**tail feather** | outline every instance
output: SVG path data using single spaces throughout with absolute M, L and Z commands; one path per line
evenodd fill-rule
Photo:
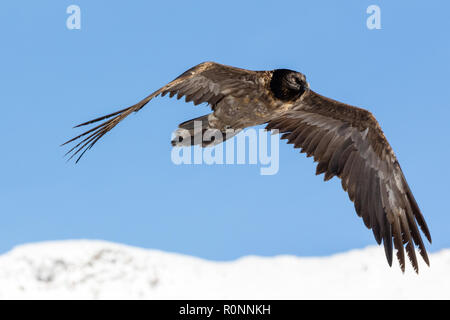
M 203 147 L 210 147 L 221 143 L 237 134 L 241 130 L 221 130 L 211 127 L 209 121 L 209 115 L 205 115 L 184 122 L 179 124 L 179 128 L 174 133 L 175 137 L 171 142 L 172 146 L 179 147 L 196 145 L 200 145 Z
M 177 127 L 188 130 L 194 130 L 194 126 L 196 125 L 201 127 L 202 129 L 204 128 L 208 128 L 209 124 L 209 119 L 208 121 L 209 115 L 208 113 L 207 115 L 206 115 L 189 120 L 182 123 Z

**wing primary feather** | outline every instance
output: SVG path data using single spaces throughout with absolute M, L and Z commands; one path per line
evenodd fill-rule
M 124 112 L 125 111 L 133 107 L 128 107 L 113 113 L 88 121 L 75 126 L 72 128 L 77 128 L 79 127 L 88 125 L 96 122 L 110 118 Z
M 416 273 L 418 273 L 418 263 L 414 247 L 409 228 L 408 222 L 407 222 L 405 214 L 400 214 L 400 217 L 401 227 L 403 231 L 404 239 L 406 242 L 406 251 L 409 259 Z
M 380 245 L 381 245 L 382 237 L 381 239 L 380 231 L 378 225 L 377 226 L 376 224 L 372 226 L 372 231 L 376 240 L 377 244 Z
M 393 258 L 393 246 L 392 231 L 392 227 L 386 218 L 385 217 L 385 222 L 383 236 L 383 243 L 385 251 L 385 253 L 389 266 L 392 266 Z
M 62 144 L 60 145 L 63 146 L 78 139 L 79 138 L 84 136 L 101 127 L 105 125 L 105 123 L 106 123 L 112 120 L 112 119 L 106 122 L 102 123 L 99 125 L 79 135 L 69 140 Z
M 423 259 L 429 267 L 429 259 L 423 242 L 420 236 L 420 234 L 414 218 L 410 204 L 407 198 L 405 198 L 406 214 L 406 215 L 413 239 L 415 243 L 419 248 L 419 252 Z
M 411 204 L 414 215 L 422 231 L 425 235 L 430 243 L 432 243 L 431 235 L 429 231 L 428 227 L 418 206 L 416 201 L 407 183 L 405 183 L 407 196 Z
M 397 258 L 399 262 L 400 266 L 401 269 L 404 274 L 405 270 L 405 259 L 403 243 L 402 231 L 400 225 L 399 218 L 398 216 L 394 216 L 392 225 L 393 229 L 394 243 L 395 248 L 397 251 Z

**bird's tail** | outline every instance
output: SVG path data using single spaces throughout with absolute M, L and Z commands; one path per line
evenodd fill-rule
M 174 138 L 171 142 L 173 146 L 179 147 L 196 145 L 200 145 L 203 147 L 210 147 L 221 143 L 237 134 L 241 130 L 225 129 L 217 129 L 210 126 L 209 118 L 210 114 L 192 119 L 179 124 L 179 128 L 174 133 Z

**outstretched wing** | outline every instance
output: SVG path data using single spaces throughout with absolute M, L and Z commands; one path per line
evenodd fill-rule
M 163 96 L 169 93 L 170 98 L 176 95 L 178 99 L 185 96 L 187 102 L 193 101 L 195 105 L 206 102 L 213 107 L 216 104 L 227 95 L 239 96 L 257 90 L 257 76 L 258 72 L 227 66 L 212 62 L 204 62 L 188 70 L 172 81 L 163 87 L 154 92 L 136 104 L 132 106 L 110 114 L 91 120 L 76 126 L 79 127 L 95 123 L 99 121 L 106 120 L 105 121 L 91 129 L 66 142 L 63 145 L 76 141 L 79 142 L 65 154 L 71 154 L 70 159 L 79 154 L 76 162 L 78 162 L 87 150 L 91 149 L 96 143 L 101 138 L 125 118 L 132 113 L 140 110 L 151 100 L 159 95 Z
M 268 122 L 266 130 L 277 129 L 283 133 L 282 137 L 309 156 L 314 156 L 314 160 L 318 162 L 316 174 L 325 173 L 324 180 L 326 181 L 337 175 L 341 179 L 343 189 L 348 192 L 349 197 L 354 203 L 357 214 L 362 217 L 366 226 L 373 231 L 377 244 L 383 242 L 388 263 L 392 265 L 393 242 L 402 271 L 405 267 L 404 244 L 409 258 L 416 272 L 419 270 L 413 243 L 418 246 L 421 256 L 429 266 L 428 256 L 416 223 L 416 221 L 431 244 L 431 238 L 428 228 L 396 158 L 378 123 L 371 113 L 365 110 L 347 105 L 322 96 L 310 90 L 296 108 Z

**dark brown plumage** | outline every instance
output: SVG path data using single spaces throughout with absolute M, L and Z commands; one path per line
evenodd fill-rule
M 394 153 L 375 118 L 369 111 L 348 105 L 322 96 L 311 90 L 303 74 L 288 69 L 279 69 L 271 71 L 250 71 L 210 62 L 206 62 L 193 67 L 168 84 L 153 93 L 135 105 L 111 114 L 77 125 L 80 127 L 104 120 L 101 124 L 66 142 L 65 144 L 81 139 L 67 154 L 71 154 L 71 158 L 78 155 L 77 161 L 102 137 L 131 113 L 139 111 L 152 99 L 160 95 L 180 98 L 184 96 L 187 102 L 193 101 L 195 105 L 205 102 L 211 106 L 213 113 L 182 123 L 179 127 L 192 132 L 194 120 L 201 121 L 203 129 L 217 129 L 223 132 L 230 128 L 237 130 L 256 125 L 267 123 L 266 130 L 278 130 L 283 133 L 282 137 L 318 162 L 316 174 L 324 173 L 324 179 L 328 180 L 335 176 L 341 179 L 343 189 L 348 192 L 349 197 L 354 203 L 357 214 L 362 217 L 365 224 L 373 233 L 378 244 L 383 242 L 388 263 L 392 264 L 393 246 L 397 251 L 397 257 L 403 272 L 405 268 L 405 259 L 404 248 L 416 272 L 418 272 L 418 264 L 414 247 L 418 246 L 422 258 L 429 265 L 428 257 L 417 224 L 431 243 L 431 236 L 420 210 L 408 185 Z M 176 146 L 192 145 L 195 141 L 186 139 L 181 135 L 171 143 Z M 203 146 L 213 145 L 219 142 L 202 142 Z

